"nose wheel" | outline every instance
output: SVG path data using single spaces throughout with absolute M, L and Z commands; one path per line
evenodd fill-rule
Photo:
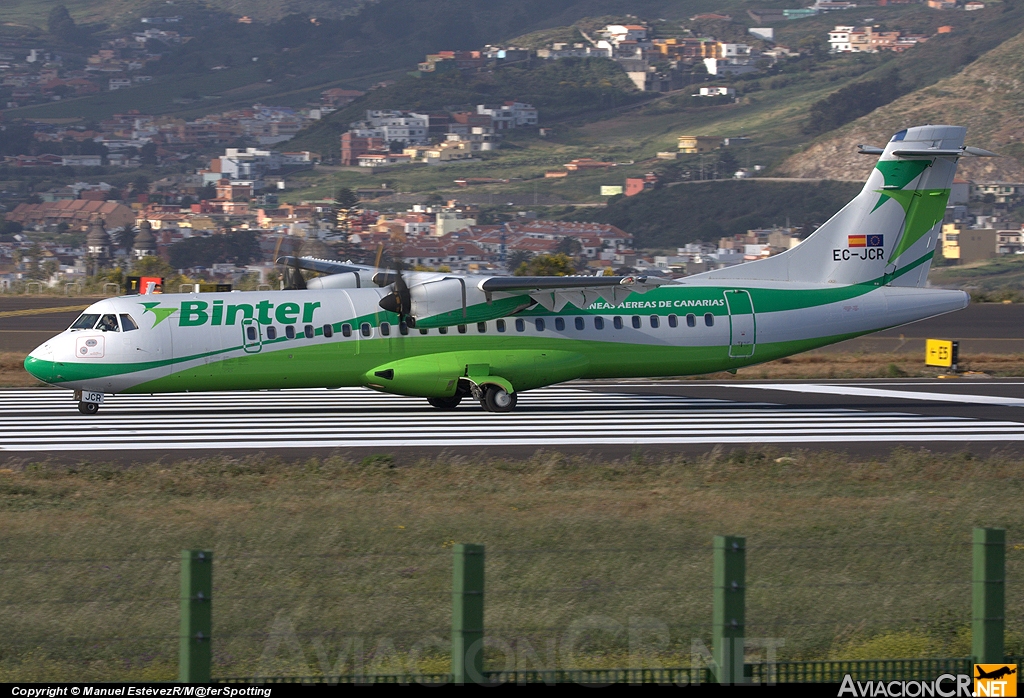
M 503 413 L 511 412 L 517 404 L 517 395 L 514 393 L 510 394 L 504 389 L 495 385 L 489 385 L 484 388 L 483 395 L 481 399 L 481 405 L 483 409 L 490 412 Z
M 99 409 L 99 405 L 95 403 L 80 401 L 78 404 L 78 409 L 81 414 L 86 415 L 96 415 Z

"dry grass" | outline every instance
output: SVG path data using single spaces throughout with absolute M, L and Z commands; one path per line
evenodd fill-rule
M 30 374 L 25 371 L 24 366 L 25 354 L 18 352 L 0 352 L 0 388 L 11 387 L 37 387 L 45 385 Z
M 0 634 L 0 681 L 172 678 L 175 673 L 179 550 L 205 547 L 215 551 L 215 674 L 350 672 L 358 662 L 368 671 L 445 670 L 450 621 L 450 546 L 457 541 L 487 545 L 487 628 L 515 650 L 520 666 L 689 664 L 691 638 L 710 640 L 711 540 L 716 533 L 748 536 L 748 635 L 785 638 L 784 656 L 810 658 L 869 652 L 880 647 L 921 654 L 963 654 L 970 614 L 970 527 L 978 525 L 1006 526 L 1012 540 L 1022 540 L 1022 469 L 1016 458 L 898 452 L 884 461 L 839 455 L 754 449 L 689 458 L 638 453 L 622 461 L 541 451 L 523 460 L 446 456 L 401 462 L 386 454 L 360 459 L 339 456 L 290 463 L 263 456 L 141 463 L 127 468 L 89 462 L 72 467 L 10 459 L 0 465 L 4 633 Z M 652 625 L 642 648 L 630 653 L 628 627 Z M 1008 594 L 1010 625 L 1019 633 L 1024 598 Z M 1010 580 L 1024 574 L 1024 545 L 1009 552 Z M 504 666 L 502 651 L 493 649 L 490 666 Z M 566 639 L 588 624 L 572 651 Z

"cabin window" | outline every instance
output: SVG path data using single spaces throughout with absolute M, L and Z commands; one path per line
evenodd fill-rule
M 363 337 L 371 337 L 372 329 L 370 324 L 366 322 L 360 324 L 360 331 Z
M 659 317 L 656 315 L 651 315 L 649 319 L 650 319 L 650 324 L 651 328 L 659 328 Z
M 693 314 L 688 314 L 686 317 L 686 322 L 688 327 L 692 328 L 696 326 L 696 316 Z
M 256 330 L 254 326 L 251 325 L 246 328 L 246 334 L 249 341 L 256 341 L 257 335 Z
M 604 330 L 604 318 L 599 316 L 594 318 L 594 326 L 596 330 Z
M 122 330 L 126 332 L 139 329 L 138 326 L 130 315 L 126 314 L 121 314 L 120 317 L 121 322 Z
M 101 317 L 95 329 L 105 332 L 120 332 L 116 315 L 112 314 L 106 314 Z
M 504 333 L 506 330 L 506 322 L 502 319 L 498 319 L 496 322 L 496 328 L 499 333 Z
M 306 338 L 310 339 L 314 338 L 315 334 L 314 327 L 311 325 L 304 325 L 304 334 Z
M 559 317 L 555 319 L 555 329 L 558 331 L 563 331 L 565 328 L 565 323 L 563 318 Z
M 457 326 L 457 330 L 459 334 L 466 334 L 467 330 L 467 326 L 463 324 Z
M 323 329 L 323 336 L 326 338 L 331 338 L 333 335 L 333 326 L 330 324 L 325 324 L 322 329 Z
M 83 314 L 74 322 L 70 328 L 72 330 L 89 330 L 93 328 L 99 318 L 99 314 Z
M 405 336 L 409 334 L 409 328 L 406 322 L 401 322 L 399 325 L 399 331 L 400 335 Z
M 535 323 L 536 331 L 541 332 L 545 330 L 545 322 L 543 318 L 535 318 Z
M 631 321 L 632 327 L 636 329 L 640 329 L 642 325 L 641 318 L 638 316 L 632 316 Z
M 704 322 L 707 327 L 713 327 L 715 319 L 713 313 L 706 313 L 704 316 Z
M 288 325 L 290 326 L 286 326 L 285 331 L 286 337 L 289 339 L 295 339 L 295 331 L 294 326 Z
M 448 333 L 448 327 L 442 327 L 438 328 L 439 335 L 440 334 L 444 335 Z
M 343 336 L 347 338 L 352 336 L 352 327 L 349 323 L 342 324 L 342 332 Z
M 478 322 L 477 325 L 477 329 L 478 333 L 486 333 L 487 329 L 487 325 L 486 322 Z
M 613 328 L 619 330 L 623 329 L 623 322 L 621 316 L 615 316 L 613 319 Z
M 525 332 L 525 321 L 522 319 L 516 319 L 515 324 L 517 332 Z
M 382 322 L 380 325 L 380 334 L 383 336 L 390 336 L 390 325 L 386 322 Z
M 575 327 L 576 329 L 581 331 L 585 329 L 585 323 L 584 318 L 580 317 L 576 317 L 574 321 Z
M 670 314 L 668 317 L 668 323 L 669 327 L 674 328 L 678 327 L 678 319 L 676 315 Z
M 266 335 L 268 340 L 272 340 L 276 339 L 277 335 L 276 326 L 268 326 L 266 329 Z
M 426 335 L 429 333 L 429 329 L 427 328 L 421 328 L 420 327 L 419 332 L 422 335 Z

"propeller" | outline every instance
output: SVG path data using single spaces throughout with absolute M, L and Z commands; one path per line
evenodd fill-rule
M 307 286 L 304 278 L 299 267 L 297 258 L 292 257 L 291 264 L 286 266 L 284 270 L 285 282 L 284 290 L 305 290 Z
M 415 319 L 409 315 L 411 308 L 411 296 L 409 288 L 402 275 L 402 262 L 400 256 L 395 259 L 395 275 L 392 292 L 385 296 L 379 301 L 379 305 L 383 310 L 397 314 L 400 322 L 405 322 L 410 327 L 415 327 Z

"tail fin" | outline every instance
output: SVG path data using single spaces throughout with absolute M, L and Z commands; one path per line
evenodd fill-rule
M 705 274 L 710 279 L 753 279 L 840 284 L 874 283 L 878 285 L 925 286 L 958 160 L 965 153 L 963 148 L 966 129 L 958 126 L 921 126 L 907 129 L 895 134 L 884 150 L 860 194 L 798 246 L 779 255 Z

